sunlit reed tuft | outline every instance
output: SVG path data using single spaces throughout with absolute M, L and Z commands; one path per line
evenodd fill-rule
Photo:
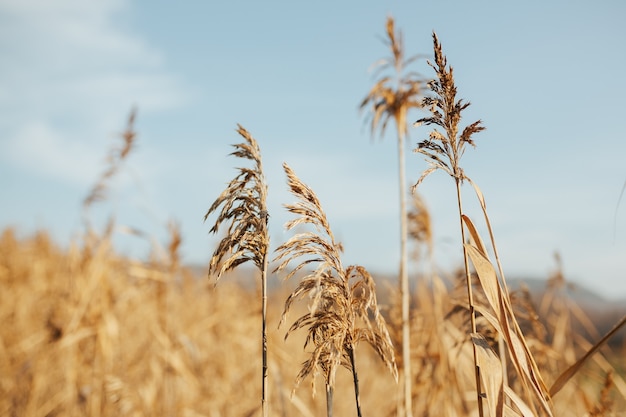
M 280 262 L 276 271 L 286 270 L 292 262 L 296 262 L 286 276 L 286 280 L 300 272 L 304 275 L 296 288 L 286 301 L 281 323 L 285 321 L 293 302 L 310 296 L 309 312 L 297 319 L 288 330 L 285 338 L 298 329 L 307 328 L 308 332 L 304 348 L 311 346 L 313 350 L 310 357 L 304 364 L 296 379 L 296 386 L 309 375 L 313 377 L 313 387 L 315 391 L 315 378 L 319 373 L 323 376 L 326 384 L 327 414 L 331 417 L 336 370 L 342 365 L 352 372 L 357 406 L 357 414 L 361 415 L 359 388 L 355 359 L 355 349 L 360 342 L 366 342 L 372 346 L 396 378 L 397 374 L 391 341 L 377 304 L 374 281 L 366 269 L 360 266 L 343 267 L 341 260 L 342 246 L 335 239 L 321 204 L 313 190 L 301 182 L 289 165 L 283 164 L 291 193 L 298 198 L 298 202 L 286 205 L 286 209 L 296 217 L 285 224 L 287 231 L 306 224 L 316 230 L 299 232 L 277 248 L 276 261 Z

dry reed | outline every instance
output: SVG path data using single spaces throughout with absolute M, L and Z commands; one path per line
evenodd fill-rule
M 394 120 L 397 132 L 400 217 L 400 262 L 399 281 L 401 305 L 402 340 L 402 386 L 404 390 L 404 410 L 406 416 L 412 416 L 411 393 L 411 381 L 412 377 L 410 355 L 410 324 L 409 320 L 410 300 L 408 277 L 408 263 L 407 242 L 408 238 L 406 196 L 407 190 L 406 183 L 404 143 L 408 134 L 407 117 L 409 110 L 421 107 L 420 97 L 423 83 L 420 75 L 415 72 L 405 72 L 408 65 L 417 60 L 419 56 L 405 57 L 402 32 L 395 30 L 395 23 L 393 17 L 388 17 L 386 23 L 386 32 L 387 38 L 385 42 L 391 51 L 391 57 L 377 61 L 374 66 L 379 71 L 392 70 L 393 76 L 381 76 L 360 104 L 360 110 L 369 109 L 367 121 L 370 125 L 372 137 L 378 129 L 382 137 L 385 132 L 389 121 Z
M 435 63 L 428 63 L 436 71 L 436 78 L 428 83 L 433 95 L 423 100 L 424 107 L 430 108 L 431 115 L 418 120 L 414 125 L 434 125 L 443 129 L 443 133 L 435 129 L 431 131 L 429 139 L 421 141 L 415 151 L 425 156 L 430 166 L 420 177 L 414 187 L 418 186 L 429 175 L 439 169 L 449 174 L 455 182 L 464 259 L 468 307 L 470 315 L 471 335 L 474 357 L 477 401 L 479 416 L 485 415 L 482 398 L 486 398 L 490 415 L 500 415 L 508 408 L 511 400 L 519 410 L 526 409 L 528 405 L 509 392 L 502 376 L 507 361 L 497 362 L 495 353 L 487 349 L 482 336 L 477 333 L 476 314 L 477 305 L 474 298 L 470 260 L 476 271 L 478 281 L 486 297 L 487 308 L 481 310 L 481 315 L 488 320 L 507 343 L 512 362 L 524 382 L 525 392 L 533 393 L 543 411 L 552 416 L 549 393 L 517 322 L 512 308 L 498 256 L 482 193 L 461 168 L 460 162 L 467 145 L 475 146 L 472 136 L 484 129 L 480 120 L 467 125 L 461 132 L 459 125 L 462 113 L 471 103 L 456 98 L 457 92 L 452 69 L 447 63 L 437 36 L 433 33 Z M 464 181 L 470 182 L 482 207 L 499 270 L 500 280 L 488 258 L 486 249 L 471 220 L 464 214 L 461 195 L 461 186 Z M 466 229 L 472 239 L 472 243 L 466 244 Z
M 418 186 L 428 175 L 438 170 L 448 173 L 455 181 L 463 247 L 468 304 L 475 368 L 478 411 L 481 416 L 485 414 L 482 402 L 485 397 L 490 415 L 501 415 L 505 413 L 512 415 L 553 415 L 553 397 L 572 376 L 581 369 L 583 363 L 625 324 L 626 316 L 616 326 L 593 346 L 577 361 L 558 377 L 550 389 L 545 385 L 534 356 L 517 320 L 500 261 L 483 194 L 475 183 L 465 174 L 460 165 L 460 160 L 467 144 L 474 146 L 472 135 L 484 129 L 480 120 L 470 124 L 460 132 L 459 125 L 462 111 L 470 104 L 456 99 L 457 90 L 454 82 L 453 71 L 448 65 L 437 37 L 433 32 L 435 63 L 430 63 L 438 77 L 429 83 L 433 95 L 424 99 L 423 104 L 431 109 L 431 116 L 417 120 L 416 125 L 434 125 L 443 129 L 443 133 L 434 128 L 428 140 L 421 141 L 415 151 L 426 156 L 430 166 L 420 177 L 414 187 Z M 461 196 L 461 185 L 465 180 L 472 185 L 483 213 L 497 267 L 492 266 L 486 247 L 473 222 L 463 211 Z M 508 351 L 500 350 L 500 360 L 484 336 L 478 333 L 476 313 L 480 313 L 480 320 L 489 324 L 495 332 L 496 339 L 506 343 Z M 518 390 L 524 398 L 520 397 L 509 385 L 507 371 L 507 358 L 513 366 L 519 379 Z M 475 299 L 473 278 L 469 268 L 470 260 L 475 270 L 476 284 L 482 291 L 480 300 Z M 466 243 L 466 230 L 471 240 Z
M 267 280 L 269 237 L 268 228 L 267 195 L 267 186 L 262 167 L 261 153 L 258 144 L 251 134 L 239 124 L 237 132 L 246 140 L 245 142 L 233 145 L 236 149 L 231 155 L 254 162 L 254 168 L 239 168 L 239 173 L 214 202 L 205 215 L 205 221 L 215 211 L 222 207 L 211 232 L 217 233 L 222 223 L 229 222 L 226 235 L 219 243 L 210 261 L 209 274 L 215 273 L 217 281 L 226 272 L 249 261 L 253 262 L 261 274 L 262 298 L 262 412 L 265 417 L 269 414 L 267 400 L 268 395 L 267 332 Z
M 106 192 L 108 183 L 115 174 L 120 170 L 123 163 L 127 158 L 130 153 L 135 147 L 137 134 L 134 128 L 137 113 L 137 109 L 133 108 L 129 115 L 126 129 L 120 136 L 122 143 L 120 147 L 112 147 L 106 159 L 107 167 L 100 176 L 88 194 L 83 201 L 83 210 L 87 211 L 93 204 L 106 198 Z
M 362 415 L 355 355 L 355 349 L 360 342 L 366 342 L 375 350 L 397 380 L 397 372 L 391 342 L 384 320 L 378 309 L 374 282 L 370 274 L 362 267 L 357 265 L 344 268 L 341 261 L 342 246 L 335 239 L 320 202 L 312 189 L 302 182 L 288 165 L 283 164 L 291 193 L 300 201 L 285 206 L 288 211 L 296 216 L 284 225 L 288 231 L 302 225 L 310 225 L 316 232 L 306 231 L 295 235 L 276 249 L 277 271 L 286 270 L 292 262 L 298 262 L 286 275 L 286 280 L 301 271 L 305 274 L 298 285 L 286 300 L 281 323 L 285 321 L 293 303 L 308 295 L 311 299 L 308 312 L 296 320 L 287 331 L 285 339 L 294 331 L 308 327 L 308 333 L 304 347 L 312 345 L 313 350 L 296 378 L 296 387 L 307 376 L 311 375 L 315 391 L 315 377 L 321 373 L 326 382 L 327 416 L 332 416 L 334 389 L 337 369 L 342 365 L 352 372 L 358 417 Z M 305 271 L 309 267 L 316 267 L 311 271 Z
M 460 163 L 466 144 L 474 145 L 472 135 L 484 129 L 479 121 L 473 123 L 466 127 L 460 135 L 458 131 L 462 111 L 470 105 L 461 100 L 457 100 L 452 68 L 447 66 L 447 60 L 443 54 L 437 37 L 433 33 L 435 64 L 428 62 L 431 67 L 436 71 L 437 78 L 427 83 L 434 96 L 423 98 L 423 106 L 430 109 L 431 116 L 420 119 L 414 125 L 425 124 L 429 125 L 433 124 L 444 129 L 444 135 L 435 128 L 430 134 L 430 138 L 419 143 L 418 147 L 415 151 L 426 156 L 431 166 L 420 177 L 415 185 L 414 190 L 430 174 L 436 170 L 442 170 L 449 174 L 455 181 L 461 230 L 462 243 L 465 244 L 465 234 L 462 217 L 463 213 L 460 189 L 461 184 L 465 178 Z M 468 304 L 470 313 L 471 335 L 476 334 L 476 325 L 475 310 L 467 250 L 463 248 Z M 474 362 L 476 366 L 476 386 L 479 415 L 483 417 L 483 396 L 480 379 L 480 369 L 478 365 L 478 350 L 474 347 Z

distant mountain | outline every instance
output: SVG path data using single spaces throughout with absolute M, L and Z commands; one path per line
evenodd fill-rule
M 626 299 L 614 300 L 609 300 L 589 289 L 577 284 L 567 283 L 562 290 L 565 295 L 574 302 L 585 309 L 601 310 L 614 309 L 621 309 L 623 315 L 626 313 Z M 547 289 L 548 280 L 544 279 L 515 277 L 506 279 L 510 290 L 520 290 L 524 285 L 529 291 L 534 301 L 538 301 Z M 245 265 L 228 274 L 223 278 L 234 281 L 246 287 L 254 288 L 255 282 L 250 280 L 250 276 L 254 278 L 258 277 L 258 271 L 250 265 Z M 372 274 L 380 287 L 392 286 L 396 284 L 396 275 L 388 273 L 377 273 L 373 272 Z M 207 279 L 208 269 L 208 265 L 203 265 L 195 264 L 186 266 L 192 273 L 200 278 Z M 282 280 L 270 273 L 268 280 L 268 287 L 272 289 L 282 285 Z
M 582 307 L 589 308 L 598 308 L 602 309 L 609 308 L 617 308 L 621 307 L 626 314 L 626 299 L 616 300 L 607 300 L 606 298 L 590 289 L 581 285 L 569 282 L 565 282 L 563 288 L 559 289 L 561 294 Z M 521 290 L 523 287 L 527 288 L 534 300 L 539 300 L 548 289 L 548 279 L 534 278 L 515 277 L 513 278 L 507 278 L 507 285 L 511 291 Z
M 579 285 L 570 283 L 566 283 L 561 290 L 563 295 L 567 296 L 572 301 L 582 306 L 593 307 L 604 307 L 614 303 L 605 299 L 605 298 L 589 289 Z M 513 278 L 506 281 L 511 290 L 518 290 L 525 286 L 530 292 L 533 298 L 540 298 L 547 290 L 548 281 L 544 279 L 530 278 Z M 626 305 L 626 301 L 621 301 L 619 305 Z

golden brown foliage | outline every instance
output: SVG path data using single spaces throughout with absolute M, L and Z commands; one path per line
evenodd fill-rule
M 57 247 L 44 232 L 27 239 L 20 238 L 10 229 L 0 233 L 0 416 L 160 416 L 164 415 L 237 417 L 258 414 L 261 389 L 258 383 L 261 348 L 256 335 L 259 324 L 258 293 L 235 286 L 234 280 L 221 283 L 217 291 L 204 279 L 183 268 L 172 271 L 168 265 L 147 264 L 116 255 L 103 238 L 94 246 Z M 422 288 L 413 310 L 414 414 L 419 415 L 468 416 L 475 407 L 465 393 L 472 390 L 472 363 L 459 315 L 446 315 L 453 307 L 453 296 L 438 278 L 429 289 Z M 280 416 L 320 416 L 326 409 L 308 395 L 290 395 L 293 374 L 307 358 L 301 350 L 307 335 L 292 332 L 287 343 L 282 342 L 284 333 L 277 328 L 287 287 L 270 294 L 268 313 L 270 379 L 272 388 L 268 400 L 273 413 Z M 623 369 L 615 368 L 610 363 L 620 363 L 626 351 L 595 354 L 554 399 L 556 415 L 582 415 L 587 408 L 584 398 L 608 416 L 626 412 Z M 532 332 L 525 335 L 534 355 L 540 358 L 545 377 L 552 382 L 571 363 L 569 349 L 573 349 L 574 359 L 591 346 L 563 317 L 568 311 L 558 310 L 539 317 L 549 334 L 560 334 L 568 344 L 552 346 Z M 361 402 L 365 415 L 396 416 L 396 386 L 376 354 L 368 349 L 358 349 L 359 383 L 364 387 Z M 334 408 L 337 415 L 354 415 L 353 384 L 347 373 L 337 373 Z M 298 317 L 308 311 L 298 302 L 291 308 Z M 162 304 L 155 298 L 160 284 L 163 292 Z M 606 375 L 612 371 L 612 385 L 605 387 Z M 166 317 L 167 328 L 162 327 L 159 313 Z

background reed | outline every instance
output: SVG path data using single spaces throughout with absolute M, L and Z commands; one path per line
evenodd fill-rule
M 412 378 L 410 354 L 410 301 L 408 273 L 408 258 L 407 245 L 408 235 L 406 198 L 408 190 L 406 183 L 405 160 L 405 143 L 408 133 L 407 117 L 410 110 L 421 107 L 422 80 L 419 74 L 413 71 L 407 71 L 407 67 L 413 62 L 417 60 L 419 56 L 406 57 L 404 48 L 402 32 L 396 31 L 394 19 L 390 16 L 386 22 L 386 37 L 385 41 L 391 52 L 391 57 L 379 60 L 374 64 L 376 74 L 380 76 L 360 105 L 361 110 L 368 110 L 368 116 L 366 120 L 370 125 L 372 137 L 379 130 L 382 138 L 390 120 L 395 123 L 397 134 L 399 192 L 400 244 L 399 292 L 401 303 L 402 349 L 401 374 L 404 399 L 404 412 L 406 416 L 412 416 L 411 391 L 411 384 Z M 391 75 L 382 72 L 391 70 Z

